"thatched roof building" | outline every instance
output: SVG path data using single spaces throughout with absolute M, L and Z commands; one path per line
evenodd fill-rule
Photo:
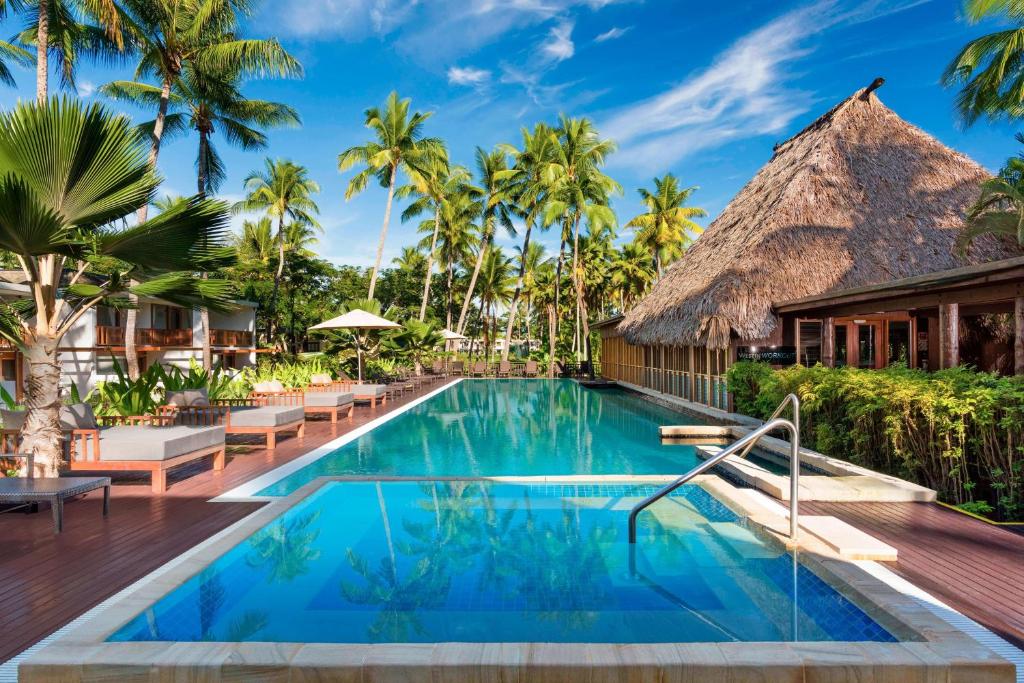
M 770 337 L 779 323 L 771 304 L 818 294 L 826 291 L 868 285 L 966 265 L 954 246 L 965 208 L 978 196 L 979 184 L 991 174 L 969 158 L 952 150 L 885 107 L 870 87 L 858 91 L 776 149 L 770 161 L 746 185 L 690 249 L 623 320 L 618 329 L 629 343 L 675 346 L 688 345 L 727 348 L 732 338 L 752 341 Z M 992 238 L 977 241 L 967 262 L 988 261 L 1020 253 Z

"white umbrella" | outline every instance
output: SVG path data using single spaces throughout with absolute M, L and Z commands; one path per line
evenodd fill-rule
M 360 309 L 354 309 L 346 313 L 308 328 L 312 330 L 323 329 L 390 329 L 401 328 L 400 324 Z M 355 335 L 357 352 L 358 382 L 362 384 L 362 351 L 359 336 Z
M 450 341 L 466 339 L 467 337 L 461 334 L 452 331 L 446 328 L 441 331 L 440 334 L 444 341 L 445 351 L 448 352 L 450 348 Z

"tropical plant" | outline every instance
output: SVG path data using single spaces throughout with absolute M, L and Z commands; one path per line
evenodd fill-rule
M 1007 237 L 1016 241 L 1020 246 L 1024 248 L 1024 154 L 1008 159 L 999 175 L 982 183 L 979 199 L 967 210 L 965 226 L 958 237 L 958 247 L 966 253 L 973 241 L 982 235 L 989 234 Z M 1016 137 L 1019 143 L 1024 144 L 1024 134 L 1018 133 Z
M 219 364 L 208 370 L 196 363 L 194 359 L 189 359 L 189 367 L 187 372 L 177 366 L 164 367 L 160 364 L 154 364 L 147 372 L 151 371 L 156 374 L 158 384 L 162 387 L 165 397 L 168 392 L 196 389 L 206 389 L 208 396 L 211 400 L 234 398 L 242 398 L 248 395 L 250 388 L 243 386 L 241 381 Z
M 276 308 L 281 279 L 284 270 L 286 245 L 285 226 L 287 221 L 315 228 L 320 227 L 315 217 L 320 211 L 312 196 L 320 191 L 319 185 L 311 179 L 307 168 L 287 160 L 266 158 L 263 171 L 254 171 L 245 178 L 246 197 L 233 206 L 235 213 L 263 211 L 277 222 L 277 233 L 278 263 L 273 282 L 268 314 L 270 325 L 269 335 L 272 340 L 276 337 Z
M 477 289 L 480 306 L 480 317 L 483 333 L 483 344 L 486 358 L 488 357 L 494 341 L 497 325 L 495 314 L 495 306 L 509 303 L 513 294 L 512 283 L 512 263 L 504 254 L 500 247 L 490 246 L 485 255 Z
M 391 351 L 402 357 L 412 359 L 415 374 L 419 375 L 423 374 L 423 361 L 442 344 L 444 340 L 439 331 L 436 323 L 410 319 L 403 324 L 403 328 L 388 335 L 383 342 L 382 347 Z
M 497 224 L 505 228 L 509 235 L 515 236 L 516 232 L 512 222 L 513 203 L 509 191 L 508 152 L 503 145 L 489 153 L 477 146 L 475 153 L 479 184 L 483 192 L 483 213 L 481 223 L 481 248 L 477 250 L 477 256 L 455 330 L 460 334 L 464 332 L 470 305 L 475 293 L 475 289 L 487 247 L 492 244 Z
M 429 165 L 439 159 L 448 159 L 441 139 L 423 137 L 422 130 L 425 122 L 433 112 L 409 114 L 410 99 L 399 100 L 397 92 L 392 91 L 388 97 L 383 109 L 373 107 L 365 111 L 365 126 L 373 132 L 374 139 L 362 145 L 348 148 L 338 156 L 338 169 L 343 172 L 358 164 L 364 167 L 349 181 L 345 196 L 347 201 L 364 190 L 371 176 L 376 177 L 381 187 L 388 189 L 385 211 L 374 265 L 366 298 L 373 299 L 388 230 L 391 210 L 396 188 L 397 174 L 400 169 L 412 178 L 417 175 L 424 177 L 429 175 Z
M 0 82 L 1 82 L 13 88 L 16 84 L 15 80 L 10 68 L 11 64 L 26 67 L 31 66 L 34 60 L 32 54 L 20 46 L 6 41 L 0 40 Z
M 625 225 L 636 229 L 635 242 L 645 248 L 651 255 L 657 275 L 661 277 L 664 267 L 680 257 L 695 235 L 699 235 L 704 229 L 692 219 L 706 216 L 707 212 L 702 208 L 685 206 L 691 195 L 696 191 L 697 187 L 681 188 L 678 180 L 673 174 L 667 174 L 662 178 L 655 178 L 653 192 L 643 188 L 638 190 L 642 201 L 649 211 L 634 217 Z
M 455 272 L 458 264 L 468 262 L 473 256 L 473 249 L 478 243 L 477 235 L 479 228 L 476 222 L 480 216 L 483 208 L 479 190 L 472 186 L 467 185 L 449 195 L 446 201 L 441 204 L 440 221 L 436 247 L 441 261 L 445 264 L 446 285 L 445 296 L 446 328 L 451 330 L 455 289 Z M 432 234 L 435 227 L 434 221 L 425 221 L 418 226 L 421 233 Z M 433 240 L 425 237 L 420 246 L 426 248 Z
M 124 306 L 126 293 L 163 299 L 189 307 L 205 304 L 224 308 L 231 289 L 226 281 L 196 278 L 195 271 L 218 268 L 229 214 L 221 203 L 196 198 L 182 203 L 148 221 L 128 227 L 122 220 L 152 200 L 161 180 L 147 163 L 145 144 L 129 121 L 100 107 L 56 98 L 44 104 L 20 104 L 0 118 L 0 248 L 17 255 L 31 299 L 0 304 L 0 333 L 21 348 L 29 363 L 23 448 L 35 454 L 35 464 L 43 476 L 55 476 L 62 462 L 61 435 L 58 421 L 60 374 L 57 351 L 64 336 L 88 310 L 99 304 Z
M 121 367 L 117 360 L 112 355 L 111 360 L 116 377 L 115 380 L 100 381 L 89 395 L 85 397 L 85 401 L 91 404 L 96 414 L 100 416 L 141 416 L 153 414 L 159 404 L 158 397 L 158 386 L 160 378 L 160 365 L 151 366 L 136 379 L 131 379 Z
M 941 80 L 947 87 L 959 85 L 961 89 L 956 98 L 956 105 L 962 120 L 969 125 L 981 118 L 1019 118 L 1024 112 L 1024 8 L 1019 0 L 966 0 L 964 7 L 965 18 L 972 24 L 991 19 L 1010 26 L 969 41 L 947 66 Z
M 400 255 L 392 260 L 392 263 L 401 270 L 417 276 L 419 276 L 426 270 L 427 259 L 417 247 L 413 246 L 406 246 L 401 249 Z
M 633 306 L 647 290 L 656 275 L 649 252 L 645 246 L 634 241 L 625 244 L 614 254 L 611 266 L 611 283 L 613 288 L 618 295 L 618 307 L 620 312 L 624 312 Z

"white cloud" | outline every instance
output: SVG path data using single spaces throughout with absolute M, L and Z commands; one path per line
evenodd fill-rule
M 598 35 L 594 38 L 594 42 L 600 43 L 620 38 L 632 29 L 632 26 L 626 27 L 618 27 L 616 26 Z
M 94 94 L 97 88 L 95 84 L 87 80 L 83 80 L 81 81 L 77 81 L 75 85 L 79 97 L 86 98 Z
M 557 63 L 571 58 L 575 52 L 575 46 L 571 36 L 575 24 L 568 20 L 563 20 L 550 29 L 547 39 L 540 46 L 540 51 L 549 61 Z
M 920 4 L 921 0 L 873 0 L 840 10 L 834 0 L 821 0 L 816 3 L 784 14 L 741 38 L 717 56 L 709 66 L 661 93 L 621 109 L 603 123 L 600 130 L 620 143 L 620 152 L 610 159 L 614 163 L 658 173 L 682 158 L 705 149 L 717 147 L 733 139 L 778 133 L 812 106 L 813 95 L 793 87 L 793 68 L 799 59 L 813 52 L 812 38 L 836 26 L 862 23 Z
M 488 70 L 472 67 L 460 67 L 454 66 L 449 68 L 447 75 L 449 83 L 457 85 L 468 85 L 473 86 L 480 85 L 488 81 L 492 73 Z

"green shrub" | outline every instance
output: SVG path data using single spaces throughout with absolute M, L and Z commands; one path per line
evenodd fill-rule
M 1006 377 L 960 368 L 931 373 L 896 366 L 881 370 L 795 366 L 775 371 L 762 363 L 738 362 L 729 370 L 728 379 L 737 410 L 764 420 L 787 393 L 796 393 L 802 400 L 802 440 L 805 445 L 825 454 L 920 483 L 937 490 L 942 498 L 958 505 L 984 510 L 982 503 L 992 507 L 1000 518 L 1024 517 L 1024 378 Z

